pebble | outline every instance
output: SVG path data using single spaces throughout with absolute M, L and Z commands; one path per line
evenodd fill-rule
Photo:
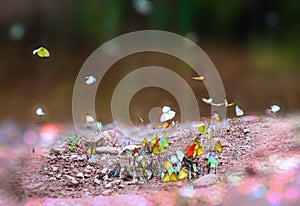
M 80 172 L 76 174 L 76 177 L 83 178 L 84 178 L 84 174 L 81 172 Z
M 40 188 L 42 186 L 43 186 L 44 183 L 42 182 L 38 182 L 40 183 L 37 183 L 33 185 L 30 185 L 26 188 L 29 190 Z
M 103 146 L 101 147 L 97 147 L 96 149 L 96 153 L 99 154 L 109 154 L 116 155 L 120 152 L 119 151 L 118 149 L 111 146 Z
M 78 156 L 77 159 L 79 161 L 83 161 L 85 159 L 85 155 L 80 155 L 82 156 Z
M 212 185 L 216 183 L 218 179 L 216 175 L 214 174 L 209 174 L 205 175 L 197 179 L 193 182 L 193 186 L 196 188 L 197 187 L 201 187 L 208 186 Z
M 104 167 L 101 171 L 101 173 L 107 173 L 108 172 L 108 168 Z
M 114 183 L 110 182 L 106 184 L 105 184 L 104 188 L 107 189 L 111 188 L 113 185 L 113 184 Z
M 102 195 L 107 196 L 111 195 L 113 192 L 113 190 L 109 189 L 104 191 L 103 190 Z
M 94 184 L 95 183 L 98 185 L 100 185 L 101 181 L 99 179 L 95 178 L 94 180 Z

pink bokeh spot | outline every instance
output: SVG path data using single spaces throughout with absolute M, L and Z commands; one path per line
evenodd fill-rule
M 33 145 L 36 144 L 37 140 L 38 140 L 38 136 L 37 135 L 34 131 L 30 130 L 28 131 L 26 131 L 23 136 L 23 140 L 25 144 L 29 145 Z
M 59 125 L 55 124 L 47 124 L 43 126 L 42 126 L 40 130 L 40 135 L 43 140 L 47 142 L 51 142 L 54 141 L 57 136 L 58 136 L 60 129 Z
M 284 196 L 285 194 L 285 199 L 290 200 L 296 200 L 299 196 L 299 190 L 297 188 L 293 187 L 288 187 L 285 189 Z

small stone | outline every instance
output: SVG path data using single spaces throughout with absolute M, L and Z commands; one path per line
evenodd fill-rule
M 109 154 L 116 155 L 120 152 L 119 151 L 118 149 L 111 146 L 103 146 L 101 147 L 97 147 L 96 149 L 96 153 L 99 154 Z
M 50 177 L 49 180 L 51 181 L 55 181 L 57 179 L 54 177 Z
M 58 167 L 52 166 L 51 165 L 52 171 L 56 172 L 58 169 Z
M 112 182 L 107 183 L 104 187 L 106 189 L 108 189 L 112 187 L 113 186 Z
M 120 184 L 119 187 L 121 189 L 125 188 L 126 187 L 122 184 Z
M 106 155 L 104 155 L 101 157 L 101 161 L 107 160 L 106 159 Z
M 104 191 L 103 190 L 102 195 L 107 196 L 111 195 L 113 192 L 113 190 L 109 189 Z
M 37 183 L 31 186 L 30 185 L 26 188 L 29 190 L 40 188 L 44 183 L 42 182 L 38 182 L 40 183 Z
M 95 184 L 100 185 L 100 183 L 101 183 L 99 179 L 95 178 L 94 181 Z
M 57 178 L 61 178 L 62 176 L 62 174 L 59 174 L 55 177 Z
M 85 158 L 85 156 L 83 155 L 79 156 L 77 158 L 78 161 L 83 161 Z
M 70 157 L 70 159 L 77 159 L 78 157 L 78 155 L 74 154 L 73 153 Z
M 77 180 L 73 179 L 72 178 L 71 183 L 74 185 L 78 185 L 79 183 Z
M 197 187 L 201 187 L 208 186 L 212 185 L 216 183 L 218 179 L 216 175 L 214 174 L 206 174 L 208 175 L 203 175 L 205 176 L 198 178 L 200 179 L 196 179 L 193 183 L 193 184 L 195 188 Z
M 84 174 L 81 172 L 80 172 L 76 174 L 76 177 L 83 178 L 84 178 Z
M 121 181 L 122 180 L 116 179 L 118 180 L 113 181 L 113 184 L 116 185 L 120 185 Z
M 246 134 L 250 133 L 250 129 L 244 129 L 243 133 Z

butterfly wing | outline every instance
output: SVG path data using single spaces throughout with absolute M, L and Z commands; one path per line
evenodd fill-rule
M 181 180 L 187 177 L 187 173 L 182 169 L 179 170 L 178 179 Z
M 215 151 L 222 153 L 221 152 L 223 151 L 223 148 L 219 140 L 215 143 Z
M 235 109 L 236 115 L 237 116 L 242 116 L 244 113 L 242 109 L 238 106 L 236 105 Z
M 186 151 L 186 155 L 191 156 L 189 157 L 193 156 L 195 148 L 195 146 L 197 145 L 193 144 L 189 146 Z

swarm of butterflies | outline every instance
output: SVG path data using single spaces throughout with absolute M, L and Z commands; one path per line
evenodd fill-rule
M 126 180 L 133 180 L 148 181 L 155 176 L 160 177 L 162 182 L 177 181 L 187 178 L 189 179 L 194 178 L 202 174 L 206 168 L 209 174 L 211 169 L 214 169 L 216 174 L 218 162 L 210 153 L 213 151 L 221 153 L 223 149 L 220 141 L 216 141 L 214 145 L 214 150 L 211 146 L 207 147 L 205 152 L 203 140 L 208 140 L 211 144 L 215 125 L 210 123 L 207 127 L 204 123 L 197 126 L 197 127 L 201 137 L 204 137 L 199 141 L 196 137 L 190 145 L 188 145 L 185 151 L 177 150 L 176 154 L 166 155 L 164 152 L 169 146 L 168 136 L 166 130 L 169 126 L 176 127 L 179 125 L 177 121 L 171 121 L 177 113 L 168 106 L 164 106 L 162 109 L 162 114 L 160 118 L 161 124 L 154 126 L 154 129 L 159 129 L 163 130 L 161 135 L 155 134 L 149 141 L 146 137 L 141 143 L 141 147 L 127 147 L 125 150 L 128 161 L 128 165 L 124 167 L 123 175 Z M 96 163 L 96 157 L 95 159 L 97 142 L 95 141 L 91 141 L 86 144 L 89 163 Z M 234 103 L 229 103 L 225 97 L 224 102 L 216 102 L 211 98 L 202 98 L 203 102 L 212 106 L 219 107 L 230 107 L 235 105 Z M 45 47 L 39 47 L 33 51 L 33 54 L 38 56 L 41 58 L 46 58 L 50 57 L 50 52 Z M 99 131 L 101 132 L 103 128 L 101 122 L 96 121 L 94 117 L 88 113 L 85 114 L 85 122 L 88 124 L 96 122 Z M 118 162 L 113 169 L 107 174 L 109 178 L 114 177 L 119 177 L 121 173 L 121 166 Z M 204 154 L 209 153 L 208 158 L 204 158 L 206 162 L 202 168 L 195 160 L 196 157 Z M 97 82 L 97 78 L 91 75 L 86 77 L 85 82 L 86 85 L 91 86 Z M 236 116 L 240 117 L 244 115 L 243 109 L 236 105 L 235 110 Z M 269 109 L 271 113 L 277 113 L 281 108 L 277 105 L 272 105 Z M 222 121 L 217 112 L 213 112 L 212 119 L 214 122 L 218 122 Z M 46 114 L 42 108 L 38 107 L 36 110 L 36 116 L 45 116 Z M 197 81 L 201 81 L 205 80 L 204 76 L 191 77 Z M 151 160 L 147 161 L 147 155 L 151 155 Z M 141 116 L 140 118 L 143 123 Z

